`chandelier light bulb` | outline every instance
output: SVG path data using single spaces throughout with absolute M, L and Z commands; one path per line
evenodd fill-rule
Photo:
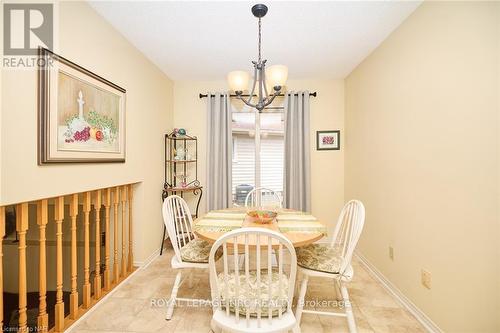
M 287 66 L 283 65 L 272 65 L 274 66 L 269 66 L 266 70 L 266 80 L 269 85 L 273 87 L 281 87 L 285 86 L 288 76 L 288 70 Z
M 244 71 L 232 71 L 227 75 L 227 79 L 230 89 L 236 92 L 237 91 L 243 91 L 247 90 L 250 78 L 250 76 L 248 72 Z

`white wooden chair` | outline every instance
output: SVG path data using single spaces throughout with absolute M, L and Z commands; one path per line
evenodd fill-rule
M 273 207 L 282 208 L 282 200 L 280 196 L 273 190 L 261 187 L 259 187 L 250 191 L 247 195 L 245 201 L 245 207 Z
M 292 311 L 292 304 L 296 273 L 296 255 L 294 247 L 290 241 L 279 233 L 263 228 L 242 228 L 228 233 L 219 238 L 214 244 L 211 250 L 209 260 L 210 282 L 213 305 L 212 329 L 216 332 L 224 331 L 235 332 L 285 332 L 294 328 L 296 324 L 296 320 Z M 271 258 L 273 246 L 279 254 L 279 262 L 276 268 L 272 269 Z M 238 263 L 239 257 L 237 252 L 244 253 L 245 268 L 240 270 Z M 216 253 L 222 247 L 222 259 L 216 264 Z M 227 257 L 233 253 L 234 262 L 230 264 Z
M 357 200 L 351 200 L 344 207 L 339 217 L 334 233 L 332 243 L 328 245 L 318 244 L 313 244 L 297 249 L 298 274 L 303 277 L 300 288 L 297 305 L 296 314 L 297 321 L 299 327 L 302 313 L 311 313 L 321 315 L 339 316 L 346 317 L 350 333 L 356 332 L 356 327 L 348 292 L 346 285 L 353 278 L 353 270 L 351 265 L 351 261 L 353 253 L 362 231 L 365 218 L 365 210 L 363 204 Z M 333 280 L 338 300 L 341 300 L 345 312 L 332 312 L 309 310 L 303 309 L 309 276 L 329 278 Z
M 211 244 L 196 237 L 192 230 L 192 217 L 186 202 L 181 197 L 174 195 L 168 197 L 164 200 L 162 210 L 164 222 L 174 251 L 174 255 L 171 260 L 171 267 L 178 270 L 167 308 L 166 320 L 171 320 L 176 301 L 196 301 L 201 304 L 205 302 L 211 302 L 208 300 L 178 298 L 177 293 L 184 280 L 181 280 L 182 276 L 182 270 L 189 270 L 188 280 L 189 288 L 192 288 L 192 274 L 191 269 L 197 268 L 208 269 L 208 258 L 211 248 Z

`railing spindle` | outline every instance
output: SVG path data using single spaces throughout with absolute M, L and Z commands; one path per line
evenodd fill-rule
M 119 187 L 115 187 L 114 190 L 113 196 L 114 214 L 114 260 L 113 265 L 114 283 L 117 284 L 119 279 L 119 275 L 118 256 L 118 213 L 119 195 L 119 191 L 120 193 Z
M 94 297 L 98 300 L 101 296 L 101 285 L 100 262 L 100 221 L 101 199 L 101 190 L 97 190 L 94 194 L 95 194 L 94 200 L 95 216 L 95 266 L 94 289 Z
M 70 306 L 70 319 L 77 319 L 78 315 L 78 300 L 77 277 L 77 218 L 79 206 L 78 198 L 78 194 L 73 194 L 70 198 L 69 213 L 71 220 L 71 283 Z
M 87 309 L 90 305 L 91 297 L 91 287 L 89 279 L 90 277 L 90 230 L 89 230 L 91 203 L 91 192 L 84 192 L 83 195 L 83 201 L 84 223 L 84 273 L 83 296 L 83 308 Z
M 3 239 L 5 235 L 5 207 L 0 207 L 0 330 L 4 331 L 3 330 Z
M 104 193 L 105 220 L 105 266 L 103 274 L 104 274 L 104 288 L 106 291 L 110 290 L 110 285 L 111 285 L 109 265 L 110 248 L 109 243 L 110 245 L 110 239 L 109 235 L 110 231 L 110 216 L 111 194 L 111 189 L 107 188 Z
M 128 218 L 129 228 L 129 239 L 128 260 L 128 271 L 131 272 L 133 268 L 133 252 L 132 231 L 132 209 L 133 191 L 133 187 L 132 185 L 128 185 L 128 197 L 127 195 L 129 212 Z
M 126 223 L 126 208 L 127 192 L 127 188 L 128 187 L 124 186 L 120 189 L 122 190 L 121 201 L 121 217 L 122 223 L 121 221 L 122 240 L 121 245 L 122 243 L 121 264 L 121 268 L 122 276 L 125 277 L 127 273 L 126 266 L 127 259 L 126 258 L 126 228 L 127 230 Z
M 46 332 L 48 329 L 48 318 L 46 296 L 47 285 L 46 276 L 46 226 L 48 222 L 48 199 L 37 201 L 37 223 L 39 226 L 39 314 L 37 318 L 37 327 L 39 332 Z
M 19 254 L 18 260 L 19 266 L 18 270 L 19 294 L 18 293 L 19 301 L 18 308 L 19 306 L 19 332 L 27 332 L 27 302 L 26 267 L 26 235 L 28 228 L 28 203 L 23 203 L 16 206 L 16 230 L 18 234 L 19 240 L 18 250 Z
M 62 240 L 63 233 L 62 230 L 62 225 L 64 217 L 64 197 L 60 196 L 55 199 L 55 212 L 54 216 L 56 225 L 56 293 L 55 316 L 55 325 L 54 332 L 62 332 L 64 329 L 64 318 L 63 285 L 63 263 Z

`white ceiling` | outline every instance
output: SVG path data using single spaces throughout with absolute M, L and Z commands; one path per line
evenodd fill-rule
M 251 14 L 250 7 L 257 2 L 237 1 L 157 1 L 153 2 L 129 1 L 91 1 L 91 6 L 98 12 L 172 79 L 177 80 L 224 80 L 228 71 L 238 69 L 251 70 L 251 61 L 257 59 L 257 19 Z M 344 78 L 367 56 L 402 22 L 420 5 L 421 1 L 347 1 L 343 2 L 325 1 L 264 1 L 270 10 L 262 20 L 263 58 L 268 60 L 268 64 L 286 64 L 289 68 L 289 79 L 315 78 L 320 79 Z

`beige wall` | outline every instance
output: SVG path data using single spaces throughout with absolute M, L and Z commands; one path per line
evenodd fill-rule
M 346 198 L 357 197 L 365 203 L 367 211 L 366 224 L 358 250 L 436 323 L 446 332 L 500 332 L 499 313 L 499 222 L 498 218 L 499 162 L 499 67 L 499 3 L 461 2 L 426 2 L 419 8 L 355 70 L 346 78 Z M 422 268 L 432 273 L 432 289 L 427 290 L 420 283 L 420 272 Z M 394 246 L 395 258 L 392 262 L 388 255 L 388 246 Z
M 315 135 L 317 130 L 327 130 L 340 129 L 343 143 L 344 115 L 344 85 L 343 80 L 320 81 L 316 80 L 292 80 L 287 83 L 289 90 L 302 90 L 317 91 L 319 97 L 311 98 L 311 153 L 312 211 L 320 219 L 333 226 L 344 202 L 344 149 L 337 151 L 316 151 L 315 147 L 316 143 Z M 202 184 L 206 184 L 205 164 L 206 154 L 206 99 L 199 99 L 197 94 L 212 91 L 226 91 L 228 87 L 225 81 L 212 81 L 208 82 L 194 81 L 176 81 L 174 85 L 174 126 L 186 128 L 190 133 L 199 137 L 199 177 Z M 200 211 L 205 211 L 205 203 L 203 199 Z
M 35 71 L 2 71 L 2 86 L 1 105 L 2 109 L 1 138 L 2 147 L 1 174 L 1 204 L 7 204 L 132 182 L 142 182 L 136 187 L 135 206 L 135 259 L 140 263 L 159 247 L 159 237 L 161 230 L 161 203 L 160 198 L 163 179 L 163 135 L 172 125 L 173 83 L 92 9 L 84 2 L 60 2 L 59 15 L 58 53 L 82 66 L 127 89 L 126 111 L 127 125 L 126 164 L 77 164 L 37 166 L 37 107 L 36 100 L 37 84 Z

